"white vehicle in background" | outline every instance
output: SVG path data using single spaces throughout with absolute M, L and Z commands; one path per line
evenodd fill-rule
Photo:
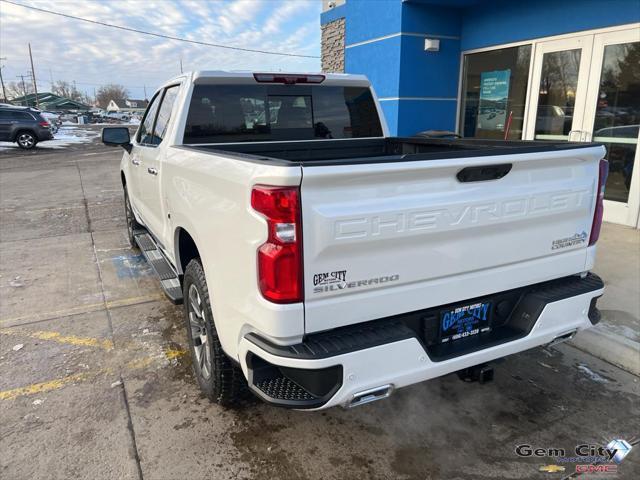
M 130 114 L 126 112 L 107 112 L 106 116 L 107 118 L 116 119 L 122 121 L 127 121 L 131 118 L 131 114 Z
M 300 409 L 322 409 L 337 405 L 355 406 L 386 397 L 397 388 L 455 372 L 468 380 L 490 381 L 493 372 L 486 362 L 535 347 L 563 341 L 600 321 L 596 301 L 604 292 L 603 281 L 591 273 L 601 224 L 607 166 L 604 147 L 596 144 L 556 143 L 389 137 L 379 104 L 366 78 L 358 75 L 206 72 L 202 71 L 178 76 L 156 91 L 134 139 L 126 127 L 104 128 L 103 142 L 125 148 L 121 166 L 129 240 L 139 247 L 158 274 L 163 289 L 172 301 L 185 304 L 185 322 L 196 378 L 203 392 L 215 403 L 236 404 L 246 386 L 269 404 Z

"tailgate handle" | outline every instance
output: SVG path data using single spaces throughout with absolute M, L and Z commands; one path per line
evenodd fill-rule
M 475 167 L 468 167 L 463 169 L 456 174 L 459 181 L 464 183 L 469 182 L 474 182 L 501 179 L 509 173 L 513 165 L 509 163 L 507 164 L 488 165 Z

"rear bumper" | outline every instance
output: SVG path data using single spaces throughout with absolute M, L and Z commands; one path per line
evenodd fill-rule
M 52 132 L 48 129 L 44 130 L 42 130 L 38 132 L 37 136 L 39 141 L 43 141 L 50 140 L 54 139 L 54 136 Z
M 249 334 L 241 339 L 239 347 L 241 365 L 252 389 L 267 402 L 275 405 L 303 409 L 322 409 L 351 403 L 356 395 L 368 390 L 384 386 L 392 390 L 484 363 L 545 344 L 590 327 L 600 319 L 594 301 L 604 293 L 604 286 L 599 277 L 590 274 L 585 278 L 571 277 L 499 294 L 494 299 L 507 294 L 518 299 L 505 324 L 491 332 L 445 345 L 430 343 L 428 327 L 434 309 L 402 315 L 308 336 L 303 343 L 285 347 L 273 344 L 256 334 Z

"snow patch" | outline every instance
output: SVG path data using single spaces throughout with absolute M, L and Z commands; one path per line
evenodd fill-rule
M 57 133 L 54 134 L 54 139 L 40 142 L 37 144 L 36 149 L 62 149 L 72 144 L 92 143 L 94 139 L 100 136 L 100 132 L 82 129 L 77 126 L 71 126 L 63 124 L 60 128 Z M 20 149 L 17 144 L 8 142 L 0 142 L 0 151 L 7 151 Z
M 600 383 L 608 383 L 608 380 L 592 370 L 584 364 L 580 364 L 576 367 L 586 374 L 592 381 Z

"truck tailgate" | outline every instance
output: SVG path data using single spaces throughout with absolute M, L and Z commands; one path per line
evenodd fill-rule
M 305 329 L 308 333 L 464 300 L 581 272 L 585 269 L 586 255 L 596 196 L 599 160 L 604 156 L 604 147 L 590 147 L 524 154 L 483 156 L 451 159 L 350 165 L 303 166 L 302 201 L 305 286 Z M 510 172 L 498 180 L 460 182 L 456 175 L 464 168 L 511 163 Z

